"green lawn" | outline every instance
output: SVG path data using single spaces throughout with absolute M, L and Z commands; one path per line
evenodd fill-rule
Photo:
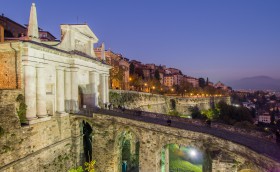
M 196 165 L 189 162 L 183 159 L 183 158 L 185 155 L 183 150 L 187 149 L 182 147 L 181 148 L 176 144 L 170 144 L 169 147 L 169 168 L 174 170 L 179 169 L 186 171 L 198 172 L 202 172 L 202 164 L 200 164 Z
M 190 163 L 190 162 L 179 159 L 174 160 L 170 161 L 169 168 L 172 169 L 177 169 L 177 168 L 188 171 L 198 172 L 202 172 L 202 165 L 195 165 Z

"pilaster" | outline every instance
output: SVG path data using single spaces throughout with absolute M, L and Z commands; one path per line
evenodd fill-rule
M 101 99 L 102 107 L 106 102 L 107 104 L 107 94 L 106 90 L 107 92 L 106 85 L 106 74 L 102 73 L 101 75 L 100 73 L 100 86 L 101 90 L 100 88 L 101 94 Z
M 106 103 L 109 103 L 109 75 L 107 74 L 105 74 L 105 88 L 106 92 L 105 90 Z
M 41 64 L 38 64 L 36 68 L 37 74 L 37 83 L 36 87 L 37 105 L 36 103 L 37 111 L 37 116 L 41 118 L 46 117 L 47 117 L 46 104 L 46 88 L 45 73 L 45 69 L 44 64 L 40 63 Z
M 62 115 L 65 114 L 65 103 L 64 98 L 65 100 L 64 87 L 65 89 L 64 84 L 64 68 L 59 66 L 57 67 L 56 68 L 56 110 L 58 115 Z
M 24 65 L 24 86 L 25 98 L 25 102 L 27 106 L 26 115 L 27 120 L 29 121 L 33 120 L 37 118 L 36 113 L 37 112 L 36 105 L 36 70 L 35 66 L 29 63 L 25 64 Z
M 73 67 L 72 69 L 71 67 L 71 107 L 72 107 L 71 109 L 72 113 L 75 113 L 79 111 L 78 102 L 78 69 L 77 67 Z
M 99 77 L 99 73 L 96 71 L 91 71 L 89 74 L 89 80 L 92 97 L 92 100 L 93 104 L 91 104 L 95 107 L 99 107 L 98 103 L 98 99 L 99 95 L 98 88 L 100 82 L 99 79 L 100 79 Z
M 65 111 L 69 113 L 71 110 L 71 86 L 72 88 L 71 81 L 71 72 L 70 68 L 66 68 L 65 71 L 65 78 L 64 76 L 65 80 L 64 84 L 65 100 Z

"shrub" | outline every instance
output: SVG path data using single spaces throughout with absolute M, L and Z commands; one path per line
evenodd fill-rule
M 23 95 L 21 94 L 19 94 L 16 99 L 17 102 L 20 103 L 20 104 L 18 109 L 16 109 L 18 117 L 19 117 L 21 123 L 25 123 L 26 121 L 26 115 L 27 105 L 25 103 L 25 99 Z

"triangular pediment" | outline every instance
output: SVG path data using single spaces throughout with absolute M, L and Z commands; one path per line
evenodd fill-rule
M 71 26 L 81 33 L 83 35 L 89 37 L 87 38 L 91 38 L 95 40 L 99 40 L 98 39 L 96 36 L 87 24 L 72 24 Z
M 93 44 L 98 42 L 98 39 L 87 24 L 62 24 L 61 27 L 61 43 L 59 47 L 67 51 L 78 51 L 94 57 L 95 57 L 95 55 L 93 51 Z

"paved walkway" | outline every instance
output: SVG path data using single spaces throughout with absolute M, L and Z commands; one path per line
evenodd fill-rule
M 217 137 L 231 141 L 247 147 L 256 152 L 264 155 L 279 162 L 280 162 L 280 146 L 275 143 L 270 142 L 263 139 L 257 138 L 256 137 L 243 135 L 239 133 L 235 133 L 225 130 L 221 130 L 217 128 L 213 128 L 206 126 L 200 126 L 184 122 L 177 121 L 173 121 L 171 116 L 171 118 L 172 122 L 170 127 L 187 130 L 197 132 L 209 134 Z M 100 109 L 99 110 L 95 110 L 95 113 L 98 113 L 106 115 L 115 116 L 121 117 L 134 120 L 166 126 L 168 124 L 167 123 L 166 119 L 150 117 L 146 115 L 144 116 L 140 114 L 145 112 L 127 110 L 121 111 L 120 111 Z

